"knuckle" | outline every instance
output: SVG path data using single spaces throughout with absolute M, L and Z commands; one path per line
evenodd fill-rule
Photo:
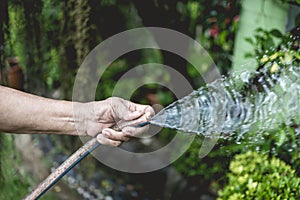
M 122 134 L 124 134 L 124 137 L 128 137 L 132 136 L 132 132 L 128 131 L 126 131 Z

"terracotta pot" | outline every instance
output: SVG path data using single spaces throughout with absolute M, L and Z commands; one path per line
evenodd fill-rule
M 23 90 L 24 82 L 24 77 L 22 69 L 17 65 L 12 67 L 11 66 L 8 70 L 7 75 L 7 84 L 9 87 L 21 90 Z

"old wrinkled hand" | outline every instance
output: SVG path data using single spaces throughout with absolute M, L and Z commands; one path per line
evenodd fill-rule
M 145 127 L 137 127 L 137 125 L 145 122 L 149 121 L 154 114 L 152 107 L 146 105 L 142 105 L 138 104 L 119 98 L 115 97 L 111 97 L 100 103 L 96 102 L 94 104 L 94 109 L 95 117 L 92 124 L 90 122 L 92 128 L 89 135 L 93 136 L 97 135 L 97 140 L 102 144 L 115 146 L 119 146 L 123 142 L 128 140 L 133 137 L 137 137 L 141 134 L 147 130 L 147 126 Z M 95 134 L 101 132 L 103 134 Z

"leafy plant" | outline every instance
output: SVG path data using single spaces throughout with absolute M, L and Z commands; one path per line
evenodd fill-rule
M 212 3 L 204 3 L 205 8 L 202 13 L 203 13 L 204 19 L 199 19 L 198 23 L 201 24 L 203 32 L 200 38 L 201 45 L 208 50 L 219 69 L 225 74 L 227 73 L 231 66 L 235 34 L 239 23 L 239 14 L 241 5 L 241 1 L 236 1 L 226 0 L 224 1 L 209 1 Z
M 294 35 L 289 32 L 283 35 L 278 29 L 273 29 L 269 31 L 259 28 L 254 36 L 254 40 L 250 38 L 246 38 L 247 42 L 254 46 L 256 52 L 249 53 L 245 56 L 250 57 L 255 57 L 260 67 L 258 68 L 260 69 L 264 68 L 267 72 L 268 71 L 272 73 L 277 72 L 281 69 L 290 65 L 299 63 L 300 59 L 300 55 L 299 44 L 297 44 L 297 40 L 299 40 L 299 35 Z M 294 29 L 299 31 L 299 27 Z
M 275 157 L 270 158 L 266 155 L 262 155 L 256 152 L 249 151 L 243 154 L 236 155 L 230 164 L 230 173 L 227 174 L 229 180 L 228 185 L 226 185 L 224 189 L 220 191 L 218 200 L 227 199 L 225 200 L 252 199 L 300 199 L 300 178 L 296 176 L 295 171 L 287 164 Z

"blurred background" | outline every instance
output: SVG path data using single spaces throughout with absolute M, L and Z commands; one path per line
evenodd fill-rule
M 299 31 L 300 14 L 299 0 L 183 0 L 179 1 L 169 0 L 64 0 L 9 0 L 0 2 L 0 84 L 49 98 L 72 100 L 73 86 L 77 70 L 90 51 L 104 40 L 123 31 L 139 27 L 162 27 L 179 31 L 198 41 L 209 54 L 222 74 L 226 75 L 232 71 L 249 70 L 253 71 L 264 68 L 272 73 L 291 64 L 299 66 L 300 55 L 299 50 Z M 42 199 L 115 199 L 119 200 L 136 199 L 150 200 L 157 199 L 201 199 L 205 200 L 216 199 L 246 199 L 245 193 L 248 199 L 300 198 L 300 179 L 299 126 L 290 127 L 282 126 L 272 133 L 266 133 L 261 141 L 248 141 L 220 140 L 211 153 L 203 159 L 199 159 L 198 152 L 203 140 L 201 136 L 197 137 L 190 147 L 181 158 L 166 168 L 154 172 L 139 174 L 133 174 L 116 171 L 100 163 L 91 156 L 87 157 L 46 194 Z M 50 135 L 22 135 L 0 134 L 0 199 L 21 199 L 83 143 L 77 137 Z M 96 100 L 101 100 L 111 96 L 116 83 L 122 75 L 135 66 L 148 63 L 160 63 L 172 67 L 185 77 L 195 89 L 205 85 L 200 75 L 209 73 L 211 63 L 201 64 L 201 74 L 185 60 L 170 52 L 150 49 L 143 49 L 128 53 L 115 60 L 102 76 L 96 94 Z M 154 84 L 147 84 L 136 90 L 130 100 L 145 104 L 160 104 L 165 106 L 176 100 L 174 94 L 165 87 Z M 162 128 L 161 133 L 147 141 L 143 140 L 130 141 L 129 145 L 137 151 L 151 151 L 169 142 L 176 131 Z M 255 170 L 241 176 L 233 173 L 241 167 L 246 171 L 250 168 Z M 261 177 L 267 172 L 272 173 L 271 178 L 262 181 Z M 164 76 L 165 81 L 177 81 Z M 256 186 L 260 179 L 261 189 Z M 195 58 L 202 62 L 203 58 Z

